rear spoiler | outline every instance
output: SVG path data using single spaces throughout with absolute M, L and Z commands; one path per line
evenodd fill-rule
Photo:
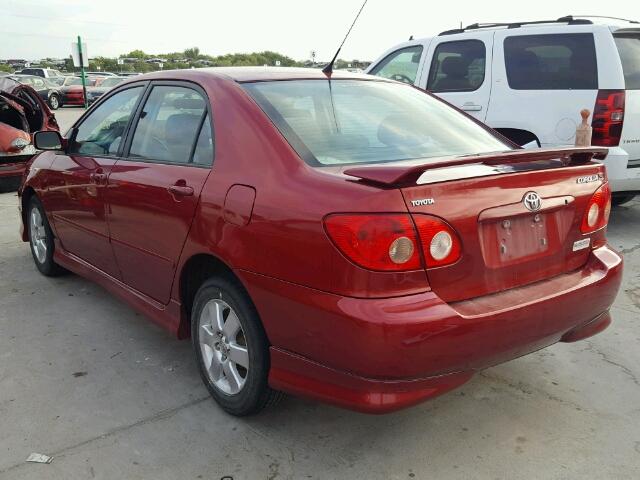
M 416 165 L 394 165 L 368 166 L 349 168 L 342 172 L 346 175 L 355 177 L 367 183 L 377 184 L 383 186 L 393 186 L 414 184 L 425 171 L 433 169 L 472 164 L 497 165 L 504 165 L 557 159 L 562 161 L 565 166 L 584 164 L 594 159 L 603 160 L 607 155 L 609 149 L 597 147 L 573 147 L 569 148 L 541 149 L 538 150 L 520 149 L 505 152 L 449 158 Z

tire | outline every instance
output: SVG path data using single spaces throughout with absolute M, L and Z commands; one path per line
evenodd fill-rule
M 61 101 L 60 97 L 56 94 L 52 94 L 49 98 L 48 103 L 49 105 L 52 110 L 57 110 L 61 105 Z
M 269 344 L 257 312 L 243 287 L 236 281 L 222 277 L 214 277 L 204 282 L 196 294 L 191 317 L 192 341 L 201 377 L 214 400 L 228 413 L 237 416 L 244 416 L 257 413 L 280 400 L 283 394 L 270 388 L 267 381 L 269 370 Z
M 636 195 L 634 194 L 620 194 L 618 195 L 613 195 L 612 198 L 612 206 L 619 206 L 624 204 L 634 199 Z
M 29 202 L 26 219 L 26 224 L 32 256 L 37 269 L 45 276 L 59 276 L 67 271 L 54 262 L 53 258 L 55 249 L 54 237 L 41 203 L 36 196 L 32 196 Z

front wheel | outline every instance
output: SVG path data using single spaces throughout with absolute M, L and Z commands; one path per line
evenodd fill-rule
M 57 94 L 52 94 L 49 98 L 49 102 L 48 100 L 49 105 L 52 110 L 57 110 L 60 106 L 61 105 L 60 98 Z
M 269 367 L 269 345 L 257 312 L 243 288 L 235 281 L 226 278 L 214 277 L 205 282 L 197 292 L 192 312 L 192 340 L 201 376 L 211 395 L 224 410 L 233 415 L 242 416 L 256 413 L 278 401 L 282 394 L 270 388 L 267 382 Z
M 53 261 L 53 257 L 55 246 L 53 238 L 53 234 L 41 203 L 34 195 L 29 202 L 26 219 L 30 246 L 34 262 L 39 271 L 46 276 L 58 276 L 66 271 Z

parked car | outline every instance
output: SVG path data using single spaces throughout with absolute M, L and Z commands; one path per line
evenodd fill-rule
M 202 378 L 213 397 L 227 411 L 237 416 L 252 413 L 277 400 L 280 390 L 367 412 L 383 413 L 412 405 L 462 385 L 479 370 L 556 343 L 576 341 L 601 331 L 611 323 L 609 310 L 621 283 L 622 259 L 607 245 L 606 230 L 610 207 L 610 189 L 603 164 L 592 160 L 607 155 L 605 147 L 525 150 L 426 92 L 387 79 L 336 71 L 329 79 L 320 70 L 277 68 L 222 68 L 159 72 L 127 80 L 109 92 L 71 128 L 66 139 L 49 132 L 36 134 L 36 147 L 49 150 L 33 160 L 20 191 L 23 241 L 29 241 L 36 268 L 46 276 L 67 269 L 94 280 L 181 338 L 191 337 Z
M 52 110 L 56 110 L 61 106 L 62 96 L 58 85 L 48 79 L 37 76 L 29 75 L 12 75 L 11 78 L 23 84 L 31 86 L 48 105 Z
M 125 77 L 106 77 L 96 82 L 96 84 L 87 90 L 88 101 L 90 104 L 94 102 L 99 99 L 102 95 L 116 86 L 126 79 Z
M 32 142 L 32 135 L 37 131 L 58 131 L 59 127 L 53 114 L 39 95 L 30 86 L 22 84 L 14 80 L 9 76 L 2 76 L 0 80 L 0 191 L 14 190 L 18 187 L 20 178 L 24 172 L 26 163 L 36 152 Z
M 53 79 L 63 78 L 64 76 L 59 70 L 47 68 L 43 68 L 29 67 L 15 72 L 15 74 L 30 75 L 38 76 L 42 78 Z
M 609 154 L 605 162 L 613 191 L 613 204 L 620 204 L 630 200 L 640 191 L 640 30 L 635 22 L 612 20 L 596 24 L 589 18 L 568 16 L 552 21 L 470 25 L 465 28 L 446 31 L 435 37 L 411 40 L 392 47 L 368 67 L 367 72 L 413 84 L 430 91 L 489 125 L 518 144 L 534 143 L 546 147 L 573 144 L 580 110 L 586 108 L 592 109 L 593 145 L 609 147 Z
M 60 88 L 60 91 L 62 95 L 62 105 L 84 106 L 84 96 L 81 77 L 66 77 Z M 85 85 L 88 90 L 91 87 L 95 84 L 95 79 L 85 78 Z

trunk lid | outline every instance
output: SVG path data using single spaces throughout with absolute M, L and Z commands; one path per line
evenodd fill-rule
M 386 174 L 387 181 L 395 180 L 403 194 L 408 209 L 412 215 L 428 214 L 442 218 L 456 230 L 462 242 L 462 256 L 455 264 L 426 269 L 430 286 L 444 301 L 453 302 L 490 294 L 531 283 L 580 268 L 587 260 L 592 240 L 579 230 L 587 205 L 593 194 L 605 180 L 604 166 L 589 161 L 592 155 L 602 158 L 607 149 L 561 149 L 553 150 L 516 151 L 509 153 L 465 159 L 458 163 L 445 161 L 425 166 L 406 166 L 403 174 L 400 166 L 394 166 L 395 172 Z M 368 167 L 374 172 L 368 175 L 365 168 L 345 170 L 348 175 L 358 169 L 361 180 L 380 184 L 385 175 L 378 167 Z M 540 209 L 533 211 L 528 210 L 522 199 L 530 192 L 535 192 L 541 199 Z M 412 184 L 406 184 L 414 174 L 420 174 Z

